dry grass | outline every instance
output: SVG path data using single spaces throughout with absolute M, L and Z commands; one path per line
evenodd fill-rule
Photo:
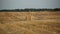
M 0 12 L 0 34 L 60 34 L 60 12 Z

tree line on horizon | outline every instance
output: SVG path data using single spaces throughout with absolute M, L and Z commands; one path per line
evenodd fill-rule
M 1 11 L 60 11 L 60 8 L 50 9 L 44 8 L 46 9 L 36 9 L 32 8 L 28 9 L 30 8 L 26 8 L 24 9 L 17 9 L 7 10 L 9 9 L 0 10 Z

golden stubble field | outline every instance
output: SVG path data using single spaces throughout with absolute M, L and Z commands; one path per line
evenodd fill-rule
M 60 12 L 59 11 L 55 12 L 50 12 L 47 11 L 43 12 L 0 12 L 0 34 L 60 34 Z

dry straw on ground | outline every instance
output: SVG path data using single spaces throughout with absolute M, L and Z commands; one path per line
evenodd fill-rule
M 60 34 L 60 12 L 0 12 L 0 34 Z

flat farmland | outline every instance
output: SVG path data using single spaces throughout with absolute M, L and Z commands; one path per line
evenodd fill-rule
M 0 34 L 60 34 L 60 12 L 58 11 L 54 12 L 42 11 L 40 12 L 0 12 Z

